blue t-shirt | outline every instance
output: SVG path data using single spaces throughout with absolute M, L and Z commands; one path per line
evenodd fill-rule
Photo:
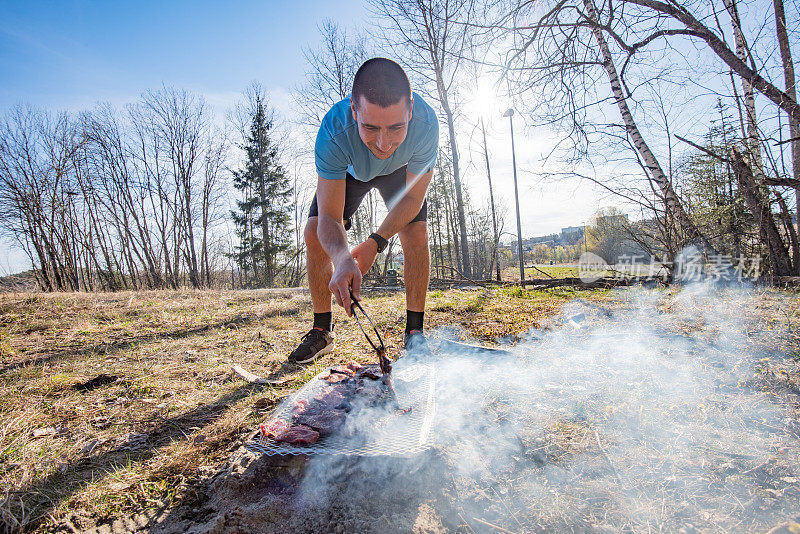
M 335 104 L 323 118 L 315 143 L 315 158 L 318 175 L 326 179 L 344 179 L 348 172 L 359 181 L 366 182 L 378 176 L 387 175 L 406 165 L 409 172 L 416 175 L 424 174 L 433 168 L 437 155 L 438 143 L 438 121 L 434 110 L 417 94 L 413 92 L 413 104 L 412 117 L 409 123 L 406 138 L 388 159 L 380 159 L 375 157 L 359 136 L 357 124 L 352 114 L 349 97 Z

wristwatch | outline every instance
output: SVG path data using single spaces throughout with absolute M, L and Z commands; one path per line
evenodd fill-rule
M 388 241 L 380 235 L 376 233 L 372 233 L 369 237 L 375 241 L 377 245 L 377 252 L 379 253 L 383 252 L 388 245 Z

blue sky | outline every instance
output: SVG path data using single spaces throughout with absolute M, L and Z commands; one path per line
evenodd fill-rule
M 301 79 L 304 71 L 302 48 L 316 41 L 316 25 L 327 16 L 347 25 L 360 23 L 364 14 L 360 1 L 227 1 L 223 2 L 183 1 L 108 1 L 14 2 L 2 0 L 0 4 L 0 109 L 4 110 L 22 100 L 52 109 L 82 109 L 101 99 L 116 103 L 129 102 L 145 89 L 157 87 L 164 83 L 212 94 L 242 91 L 251 80 L 257 79 L 269 86 L 289 87 Z

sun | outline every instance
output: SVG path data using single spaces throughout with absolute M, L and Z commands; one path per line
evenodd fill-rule
M 482 117 L 488 119 L 498 114 L 501 107 L 501 100 L 497 86 L 496 79 L 488 75 L 483 75 L 477 78 L 475 82 L 471 84 L 471 90 L 466 97 L 465 102 L 465 111 L 469 118 L 476 120 Z

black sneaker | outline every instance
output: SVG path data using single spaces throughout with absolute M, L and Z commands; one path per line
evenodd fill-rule
M 304 364 L 311 363 L 317 358 L 333 351 L 335 347 L 333 332 L 314 327 L 301 338 L 301 343 L 288 357 L 289 362 L 297 364 Z
M 432 356 L 432 352 L 430 348 L 426 337 L 421 330 L 413 330 L 405 334 L 404 343 L 405 348 L 408 355 L 415 355 L 427 357 L 428 356 Z

